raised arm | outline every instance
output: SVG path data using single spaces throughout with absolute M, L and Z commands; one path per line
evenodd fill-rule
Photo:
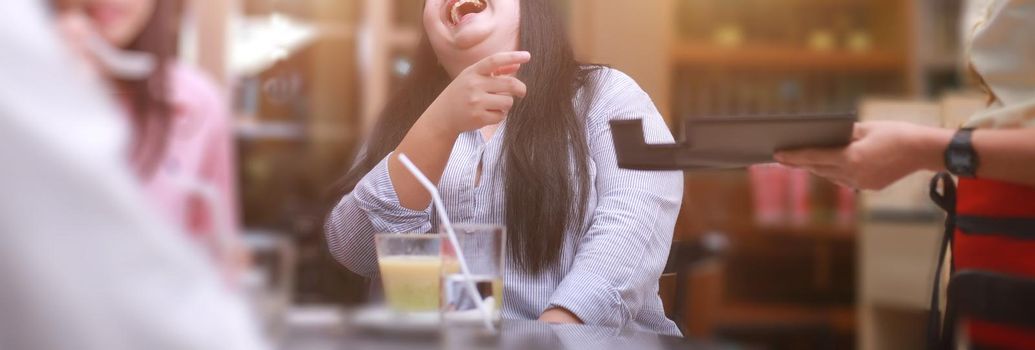
M 344 197 L 330 214 L 325 225 L 330 250 L 337 260 L 356 273 L 369 277 L 377 274 L 376 253 L 374 246 L 374 234 L 385 232 L 430 232 L 433 227 L 430 195 L 398 160 L 397 154 L 406 154 L 434 183 L 439 181 L 445 169 L 455 142 L 460 133 L 501 122 L 517 97 L 524 96 L 526 86 L 517 79 L 506 74 L 514 72 L 521 63 L 529 62 L 530 56 L 527 52 L 506 52 L 490 56 L 465 70 L 448 86 L 420 117 L 393 153 L 389 154 L 363 178 L 352 192 Z
M 401 142 L 394 154 L 406 153 L 431 181 L 437 183 L 444 171 L 454 144 L 460 133 L 477 129 L 502 122 L 513 105 L 515 97 L 524 97 L 527 86 L 516 78 L 504 73 L 515 72 L 517 66 L 530 60 L 530 54 L 526 52 L 505 52 L 490 56 L 461 72 L 420 117 Z M 417 210 L 427 207 L 431 201 L 431 197 L 414 177 L 410 175 L 396 157 L 392 155 L 389 165 L 391 180 L 398 193 L 400 203 L 407 208 Z M 502 70 L 504 75 L 498 75 Z

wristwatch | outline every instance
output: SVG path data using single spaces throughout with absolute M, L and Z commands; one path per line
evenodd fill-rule
M 945 165 L 948 171 L 954 175 L 961 177 L 976 177 L 977 171 L 980 164 L 978 155 L 973 146 L 972 142 L 973 128 L 964 128 L 957 131 L 953 137 L 944 154 Z

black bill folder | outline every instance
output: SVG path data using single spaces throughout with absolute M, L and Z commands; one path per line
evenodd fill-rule
M 756 164 L 775 162 L 773 156 L 776 151 L 806 148 L 824 148 L 845 146 L 851 142 L 854 127 L 857 117 L 855 113 L 833 113 L 827 114 L 750 116 L 744 117 L 712 117 L 686 119 L 683 126 L 682 141 L 675 144 L 646 144 L 641 119 L 615 120 L 610 122 L 619 167 L 627 169 L 642 170 L 676 170 L 741 168 Z

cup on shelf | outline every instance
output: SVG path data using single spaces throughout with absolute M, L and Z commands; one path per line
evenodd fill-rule
M 762 226 L 775 226 L 784 224 L 789 214 L 787 199 L 788 185 L 789 169 L 775 164 L 756 165 L 749 169 L 752 186 L 755 222 Z

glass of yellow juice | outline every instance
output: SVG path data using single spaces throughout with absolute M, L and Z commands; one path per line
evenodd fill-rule
M 384 293 L 388 306 L 392 311 L 405 314 L 422 313 L 437 313 L 440 307 L 440 281 L 439 276 L 442 264 L 440 255 L 442 238 L 437 234 L 380 234 L 375 236 L 376 246 Z
M 442 316 L 444 321 L 456 323 L 480 323 L 483 315 L 474 302 L 467 284 L 468 280 L 461 271 L 458 259 L 457 249 L 461 252 L 470 270 L 470 282 L 475 285 L 476 296 L 488 309 L 491 320 L 498 323 L 501 317 L 504 298 L 505 253 L 506 243 L 505 228 L 498 225 L 458 224 L 453 226 L 460 247 L 455 247 L 445 238 L 442 242 L 442 266 L 441 270 L 442 280 Z

